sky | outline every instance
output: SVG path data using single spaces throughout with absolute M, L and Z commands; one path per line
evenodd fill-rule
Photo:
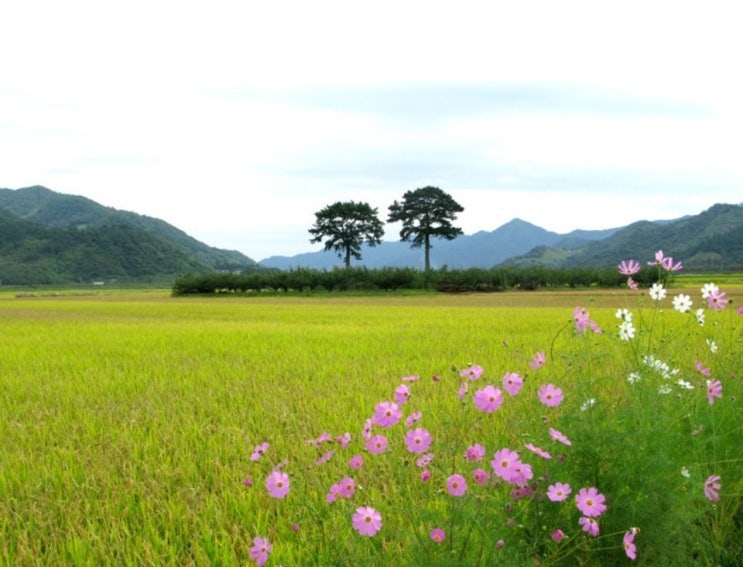
M 555 232 L 619 227 L 640 220 L 670 219 L 701 212 L 716 203 L 743 203 L 743 77 L 740 72 L 743 39 L 737 2 L 597 1 L 393 1 L 140 1 L 25 0 L 0 3 L 0 187 L 15 189 L 39 184 L 62 193 L 85 196 L 101 204 L 163 219 L 210 246 L 240 251 L 255 260 L 321 250 L 323 244 L 311 244 L 309 232 L 318 210 L 337 201 L 366 201 L 386 220 L 389 205 L 407 192 L 430 184 L 441 188 L 465 208 L 455 223 L 467 234 L 493 230 L 516 217 Z M 385 240 L 399 240 L 399 226 L 386 225 Z

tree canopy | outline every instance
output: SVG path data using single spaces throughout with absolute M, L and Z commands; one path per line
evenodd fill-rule
M 378 210 L 363 202 L 346 201 L 334 203 L 315 213 L 316 219 L 314 226 L 308 230 L 313 237 L 309 242 L 314 243 L 320 242 L 325 239 L 324 250 L 336 250 L 339 258 L 343 258 L 346 267 L 350 266 L 351 257 L 361 261 L 361 246 L 365 243 L 372 247 L 380 244 L 384 232 L 383 223 L 378 217 Z
M 463 207 L 448 194 L 437 187 L 428 186 L 405 192 L 401 203 L 396 200 L 389 208 L 388 222 L 402 222 L 400 237 L 402 241 L 410 241 L 412 248 L 423 247 L 425 252 L 425 270 L 430 270 L 430 258 L 431 238 L 441 238 L 452 240 L 463 233 L 461 228 L 453 226 L 452 221 L 456 220 L 456 214 L 464 211 Z

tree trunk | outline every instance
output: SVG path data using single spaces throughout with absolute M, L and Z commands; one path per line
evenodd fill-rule
M 350 267 L 351 255 L 351 249 L 350 247 L 346 247 L 345 260 L 345 267 L 348 268 Z
M 426 272 L 430 270 L 430 238 L 428 234 L 426 234 L 425 237 L 425 245 L 424 243 L 425 252 L 424 257 L 425 255 L 425 270 Z

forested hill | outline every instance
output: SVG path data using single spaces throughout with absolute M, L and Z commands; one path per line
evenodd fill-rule
M 730 204 L 717 204 L 702 213 L 663 223 L 639 221 L 625 227 L 607 238 L 590 242 L 581 247 L 568 250 L 558 247 L 542 246 L 534 249 L 525 255 L 509 259 L 505 264 L 516 267 L 537 266 L 567 268 L 586 266 L 598 267 L 613 265 L 625 259 L 652 259 L 655 251 L 660 249 L 684 263 L 685 268 L 701 271 L 738 270 L 743 266 L 743 206 Z
M 84 197 L 61 194 L 39 186 L 16 190 L 0 189 L 0 282 L 4 284 L 31 284 L 85 282 L 104 280 L 153 281 L 188 272 L 204 272 L 226 270 L 240 270 L 257 265 L 254 261 L 239 252 L 212 248 L 162 220 L 104 206 Z

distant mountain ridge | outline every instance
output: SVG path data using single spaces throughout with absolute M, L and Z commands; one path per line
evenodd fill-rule
M 448 267 L 454 269 L 474 267 L 492 267 L 512 257 L 525 254 L 534 247 L 542 245 L 558 246 L 570 249 L 582 246 L 591 241 L 605 238 L 615 233 L 619 228 L 600 230 L 576 230 L 566 234 L 552 232 L 520 219 L 516 218 L 490 232 L 484 231 L 457 237 L 454 241 L 434 240 L 431 255 L 432 268 Z M 386 241 L 375 247 L 362 246 L 362 261 L 353 263 L 371 268 L 392 267 L 407 267 L 422 268 L 423 254 L 421 249 L 411 249 L 409 242 Z M 262 267 L 288 269 L 300 267 L 320 269 L 329 269 L 343 264 L 334 252 L 319 251 L 291 256 L 273 256 L 259 262 Z
M 202 272 L 218 270 L 240 270 L 256 266 L 256 262 L 239 252 L 210 247 L 162 220 L 104 206 L 84 197 L 57 193 L 40 185 L 16 190 L 0 189 L 0 282 L 5 283 L 59 283 L 89 281 L 93 279 L 126 279 L 159 278 L 189 272 Z
M 574 230 L 565 234 L 554 233 L 520 219 L 514 219 L 491 232 L 481 231 L 471 235 L 463 235 L 452 241 L 435 240 L 431 253 L 432 267 L 440 268 L 445 266 L 452 269 L 489 268 L 500 265 L 562 267 L 594 266 L 599 267 L 612 266 L 626 258 L 652 258 L 656 250 L 660 249 L 684 261 L 685 265 L 699 269 L 721 269 L 733 266 L 743 266 L 743 205 L 717 204 L 702 213 L 671 220 L 639 221 L 628 226 L 601 230 Z M 374 248 L 362 247 L 362 260 L 351 264 L 370 268 L 395 267 L 422 268 L 423 254 L 422 249 L 411 249 L 407 242 L 385 242 Z M 343 265 L 336 253 L 328 250 L 291 256 L 274 256 L 258 262 L 263 267 L 287 270 L 300 267 L 320 269 L 328 269 Z
M 544 247 L 532 250 L 529 254 L 509 259 L 506 264 L 514 266 L 536 265 L 558 267 L 569 267 L 614 265 L 624 259 L 652 258 L 655 251 L 659 249 L 683 262 L 686 267 L 701 270 L 712 270 L 743 266 L 743 205 L 717 204 L 702 213 L 669 222 L 638 221 L 618 231 L 608 238 L 588 243 L 584 247 L 571 251 L 561 250 L 557 247 Z

